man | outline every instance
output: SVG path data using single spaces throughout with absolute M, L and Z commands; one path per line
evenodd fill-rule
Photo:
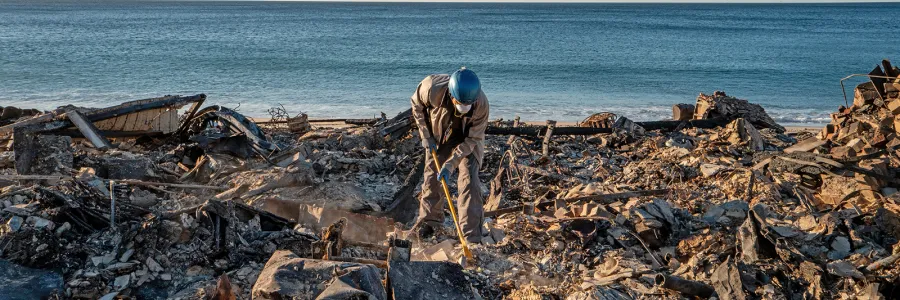
M 449 181 L 450 175 L 458 169 L 458 197 L 456 203 L 461 229 L 468 243 L 480 243 L 482 234 L 483 210 L 483 195 L 478 173 L 484 156 L 484 138 L 489 116 L 489 103 L 481 88 L 480 81 L 474 72 L 463 67 L 451 75 L 441 74 L 430 75 L 421 82 L 411 98 L 412 113 L 418 127 L 426 159 L 417 224 L 418 235 L 423 238 L 431 236 L 444 220 L 443 210 L 447 202 L 444 197 L 441 179 Z M 441 169 L 437 169 L 431 154 L 431 150 L 436 150 Z

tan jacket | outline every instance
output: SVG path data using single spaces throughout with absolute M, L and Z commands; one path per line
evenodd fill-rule
M 411 98 L 412 113 L 419 129 L 420 136 L 423 140 L 433 137 L 438 144 L 444 139 L 443 135 L 450 123 L 450 117 L 456 112 L 442 107 L 441 102 L 445 100 L 445 95 L 448 91 L 449 74 L 436 74 L 427 76 L 419 85 L 416 91 Z M 489 104 L 485 94 L 481 91 L 471 110 L 471 117 L 464 117 L 464 125 L 468 130 L 469 134 L 462 143 L 457 146 L 448 160 L 453 168 L 457 168 L 461 159 L 474 153 L 479 166 L 483 163 L 485 130 L 487 126 L 489 117 Z

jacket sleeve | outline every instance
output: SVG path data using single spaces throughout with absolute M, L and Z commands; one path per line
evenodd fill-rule
M 471 154 L 479 144 L 483 143 L 485 136 L 485 131 L 488 125 L 489 113 L 489 104 L 485 97 L 484 100 L 479 103 L 480 107 L 475 111 L 471 120 L 472 126 L 469 130 L 469 134 L 464 141 L 455 148 L 452 155 L 447 161 L 455 170 L 463 158 Z
M 421 140 L 424 141 L 432 137 L 428 127 L 426 109 L 430 108 L 430 104 L 431 76 L 428 76 L 421 82 L 412 96 L 411 101 L 412 114 L 417 126 Z

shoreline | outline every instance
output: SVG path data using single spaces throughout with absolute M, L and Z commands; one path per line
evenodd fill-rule
M 814 133 L 820 131 L 826 125 L 782 125 L 785 129 L 785 133 L 813 132 Z M 341 128 L 355 125 L 345 123 L 341 121 L 334 121 L 332 122 L 315 122 L 311 123 L 311 126 L 320 128 L 323 127 L 334 127 Z M 567 121 L 557 121 L 556 126 L 577 126 L 579 122 Z M 546 120 L 544 121 L 521 121 L 525 124 L 535 126 L 546 125 Z M 248 117 L 257 123 L 264 123 L 271 120 L 271 118 Z M 309 121 L 324 120 L 334 120 L 331 118 L 322 118 L 320 119 L 310 118 Z M 349 120 L 353 118 L 345 118 Z

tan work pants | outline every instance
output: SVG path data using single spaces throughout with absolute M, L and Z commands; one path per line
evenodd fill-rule
M 483 212 L 483 196 L 478 172 L 480 167 L 473 153 L 461 160 L 458 170 L 454 170 L 458 177 L 457 185 L 459 194 L 455 203 L 463 235 L 469 243 L 480 243 L 482 235 Z M 431 152 L 426 154 L 424 175 L 417 221 L 439 228 L 443 225 L 444 216 L 443 211 L 447 203 L 441 182 L 436 178 L 439 170 L 435 165 Z M 454 147 L 439 147 L 438 153 L 439 165 L 446 161 L 452 153 Z

